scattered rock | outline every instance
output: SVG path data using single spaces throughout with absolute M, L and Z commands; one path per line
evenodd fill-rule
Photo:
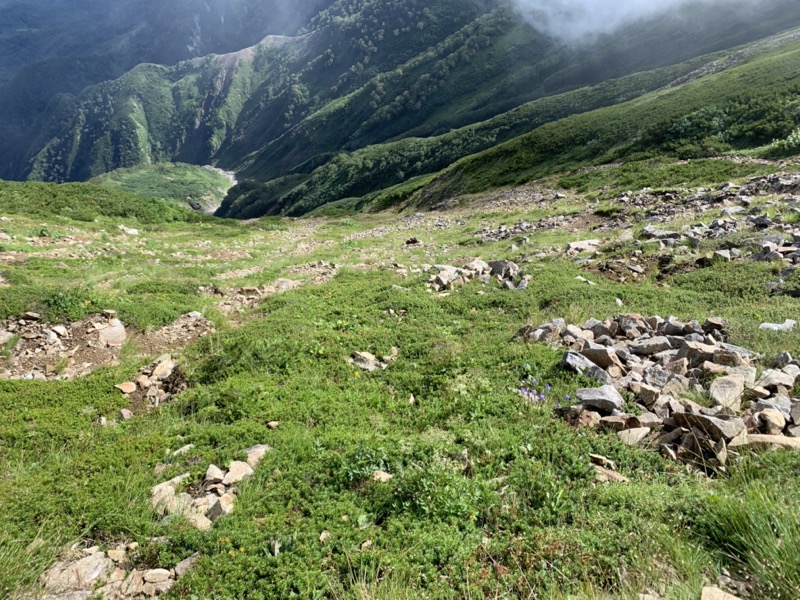
M 370 372 L 387 368 L 387 364 L 378 360 L 373 354 L 366 352 L 356 352 L 351 355 L 349 361 L 355 366 L 363 370 Z

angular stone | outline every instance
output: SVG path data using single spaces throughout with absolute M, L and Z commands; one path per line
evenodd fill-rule
M 227 486 L 237 483 L 250 476 L 254 473 L 252 467 L 245 462 L 239 461 L 232 461 L 229 466 L 227 474 L 225 476 L 222 483 Z
M 640 427 L 653 428 L 660 427 L 662 424 L 662 419 L 652 412 L 643 412 L 642 414 L 631 418 L 627 424 L 633 428 L 642 428 Z
M 136 385 L 132 382 L 127 382 L 120 384 L 116 385 L 115 388 L 119 390 L 124 394 L 128 394 L 133 393 L 136 389 Z
M 218 498 L 215 498 L 206 512 L 206 516 L 213 521 L 220 517 L 231 513 L 234 508 L 235 496 L 229 492 Z
M 123 324 L 118 321 L 114 320 L 117 323 L 99 330 L 99 336 L 101 343 L 105 346 L 115 348 L 122 347 L 127 339 L 127 333 Z
M 777 409 L 769 408 L 757 413 L 754 416 L 759 424 L 759 429 L 764 433 L 768 435 L 780 435 L 785 427 L 786 425 L 786 419 L 783 413 Z
M 176 577 L 180 578 L 192 569 L 195 565 L 200 556 L 200 553 L 196 553 L 179 562 L 174 568 Z
M 587 388 L 581 389 L 576 392 L 576 397 L 580 403 L 586 406 L 593 407 L 606 412 L 611 412 L 615 410 L 621 410 L 624 405 L 624 400 L 617 390 L 612 385 L 605 385 L 598 388 Z
M 716 350 L 715 350 L 712 356 L 712 361 L 717 364 L 732 367 L 737 367 L 746 364 L 743 358 L 737 353 L 721 348 Z
M 601 368 L 607 369 L 612 366 L 621 367 L 623 366 L 614 349 L 613 348 L 592 346 L 586 347 L 579 353 Z
M 563 365 L 577 373 L 585 375 L 601 383 L 610 384 L 612 381 L 611 377 L 601 368 L 585 357 L 578 353 L 570 351 L 566 353 L 563 361 Z
M 667 337 L 661 336 L 645 340 L 642 340 L 635 344 L 630 346 L 630 351 L 636 355 L 645 356 L 653 355 L 673 348 Z
M 490 273 L 492 277 L 499 277 L 503 279 L 514 279 L 519 275 L 520 269 L 516 264 L 511 261 L 504 260 L 490 261 L 488 264 L 491 270 Z
M 726 420 L 716 417 L 711 417 L 703 415 L 690 413 L 674 413 L 673 418 L 678 425 L 687 429 L 698 429 L 704 432 L 708 435 L 716 442 L 723 438 L 726 442 L 733 439 L 745 430 L 745 422 L 740 418 L 733 418 Z
M 645 406 L 652 407 L 656 402 L 661 394 L 661 389 L 657 387 L 646 384 L 641 384 L 640 389 L 640 398 Z
M 225 478 L 226 473 L 221 469 L 215 465 L 211 464 L 207 469 L 204 479 L 205 484 L 213 484 L 222 483 Z
M 648 427 L 640 427 L 619 432 L 617 434 L 620 440 L 625 444 L 629 446 L 633 446 L 637 445 L 648 436 L 652 430 Z
M 168 379 L 172 374 L 176 366 L 169 355 L 165 355 L 156 360 L 157 363 L 151 374 L 151 379 L 162 381 Z
M 757 374 L 757 368 L 747 365 L 735 367 L 730 367 L 725 370 L 728 375 L 740 375 L 744 378 L 745 386 L 750 387 L 756 386 L 755 385 Z
M 685 341 L 679 349 L 677 358 L 686 358 L 689 362 L 689 366 L 692 368 L 702 365 L 705 361 L 713 361 L 714 352 L 718 349 L 716 347 L 698 342 Z
M 269 445 L 259 444 L 245 450 L 247 457 L 246 461 L 253 469 L 260 463 L 266 453 L 272 449 Z
M 766 370 L 758 380 L 757 385 L 766 389 L 773 390 L 779 387 L 784 387 L 788 389 L 792 389 L 796 378 L 779 370 Z
M 603 483 L 628 483 L 630 480 L 617 472 L 599 465 L 594 465 L 596 481 Z
M 713 380 L 711 384 L 709 391 L 711 399 L 715 406 L 722 406 L 738 412 L 741 408 L 741 400 L 745 387 L 745 379 L 740 375 L 730 375 Z

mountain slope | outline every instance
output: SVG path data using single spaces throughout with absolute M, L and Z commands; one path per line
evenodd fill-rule
M 167 161 L 218 165 L 251 182 L 233 191 L 220 213 L 225 216 L 256 216 L 262 214 L 301 214 L 332 201 L 372 194 L 417 176 L 432 174 L 469 155 L 486 150 L 558 119 L 636 98 L 703 68 L 704 63 L 722 60 L 729 67 L 742 60 L 741 52 L 719 54 L 724 50 L 800 24 L 800 15 L 787 0 L 763 0 L 758 19 L 753 19 L 745 2 L 687 4 L 686 12 L 631 24 L 625 31 L 597 38 L 589 46 L 567 47 L 531 28 L 508 5 L 480 5 L 464 0 L 396 0 L 392 2 L 338 0 L 310 20 L 305 32 L 293 37 L 272 36 L 242 51 L 184 61 L 173 67 L 141 64 L 116 80 L 89 87 L 76 97 L 61 97 L 51 103 L 32 128 L 35 133 L 10 176 L 55 181 L 83 180 L 117 168 Z

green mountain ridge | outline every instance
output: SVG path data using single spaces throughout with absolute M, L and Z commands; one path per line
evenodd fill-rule
M 91 86 L 76 96 L 61 95 L 38 117 L 24 154 L 24 168 L 1 176 L 59 182 L 90 179 L 111 170 L 172 161 L 214 165 L 236 172 L 242 184 L 233 189 L 217 214 L 228 217 L 253 217 L 269 214 L 301 215 L 329 203 L 358 198 L 351 205 L 383 207 L 397 199 L 392 188 L 406 184 L 413 191 L 423 184 L 409 180 L 442 172 L 432 189 L 419 193 L 431 197 L 476 190 L 544 173 L 550 157 L 530 156 L 513 138 L 530 135 L 550 123 L 633 100 L 673 84 L 722 70 L 735 70 L 783 39 L 759 42 L 799 24 L 800 16 L 786 0 L 765 0 L 758 19 L 738 10 L 740 3 L 702 3 L 684 7 L 685 12 L 634 23 L 616 34 L 601 36 L 586 46 L 568 47 L 536 31 L 506 4 L 480 5 L 462 0 L 399 0 L 389 3 L 374 0 L 338 1 L 319 11 L 296 36 L 268 36 L 254 46 L 231 53 L 196 58 L 170 66 L 142 63 L 120 78 Z M 519 158 L 490 166 L 497 172 L 460 182 L 466 171 L 453 164 L 474 154 L 476 161 L 494 148 L 503 156 L 513 147 Z M 654 134 L 657 120 L 682 117 L 669 108 L 642 114 L 642 122 L 626 123 L 625 134 L 636 138 L 642 129 Z M 770 79 L 758 88 L 731 86 L 722 94 L 730 100 L 737 94 L 763 97 L 766 90 L 787 90 Z M 747 147 L 773 140 L 762 135 L 741 137 L 712 149 Z M 772 128 L 777 137 L 785 137 L 797 123 L 788 118 Z M 591 163 L 611 156 L 604 147 L 580 156 Z M 675 154 L 677 149 L 660 145 L 662 151 Z

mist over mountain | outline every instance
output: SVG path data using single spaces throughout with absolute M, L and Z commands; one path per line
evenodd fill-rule
M 754 14 L 759 8 L 760 0 L 662 0 L 658 1 L 646 0 L 513 0 L 517 9 L 534 27 L 569 43 L 587 42 L 599 34 L 612 33 L 627 25 L 654 17 L 680 19 L 684 15 L 691 15 L 698 4 L 704 3 L 720 11 L 734 11 L 740 14 Z

